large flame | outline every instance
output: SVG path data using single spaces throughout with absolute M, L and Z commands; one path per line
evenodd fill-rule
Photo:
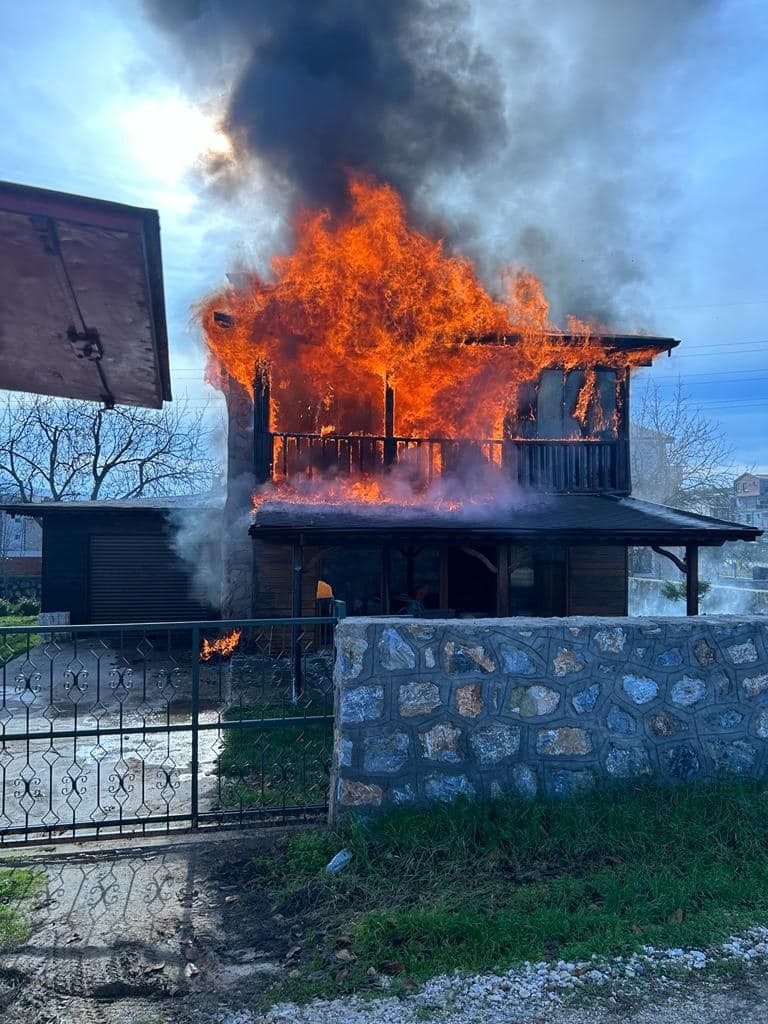
M 493 299 L 479 281 L 470 262 L 408 225 L 402 201 L 393 188 L 357 174 L 350 176 L 348 211 L 335 218 L 325 210 L 300 212 L 295 224 L 296 246 L 292 254 L 273 258 L 271 281 L 253 273 L 235 276 L 236 283 L 207 300 L 200 311 L 210 355 L 209 378 L 224 387 L 228 375 L 250 388 L 257 360 L 267 360 L 272 370 L 273 430 L 326 434 L 383 433 L 383 388 L 386 382 L 396 390 L 396 433 L 401 436 L 501 438 L 506 414 L 516 404 L 519 385 L 536 380 L 545 367 L 626 366 L 630 357 L 607 354 L 594 326 L 570 318 L 567 337 L 550 322 L 548 306 L 539 279 L 521 269 L 506 275 L 504 301 Z M 585 423 L 595 383 L 588 374 L 573 414 Z M 509 344 L 467 344 L 488 335 L 515 336 Z M 225 324 L 213 315 L 222 309 L 228 315 Z

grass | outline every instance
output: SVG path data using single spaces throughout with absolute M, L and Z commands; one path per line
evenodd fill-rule
M 0 635 L 0 664 L 4 664 L 38 644 L 38 638 L 37 634 L 20 633 L 8 633 Z M 37 625 L 38 620 L 37 615 L 7 615 L 0 617 L 0 627 Z
M 327 701 L 306 699 L 299 705 L 280 703 L 248 706 L 244 705 L 230 709 L 224 717 L 229 720 L 295 718 L 297 723 L 284 726 L 229 728 L 224 733 L 224 747 L 219 762 L 219 771 L 222 782 L 222 801 L 225 806 L 247 809 L 258 807 L 286 807 L 313 804 L 321 806 L 326 803 L 329 780 L 329 769 L 333 737 L 332 722 L 303 723 L 303 717 L 328 714 Z
M 286 839 L 279 857 L 253 862 L 254 883 L 267 889 L 274 909 L 295 929 L 301 929 L 309 953 L 301 975 L 278 997 L 307 998 L 372 987 L 375 974 L 390 974 L 406 985 L 445 972 L 491 970 L 520 961 L 625 954 L 643 945 L 705 947 L 742 928 L 768 920 L 768 790 L 763 784 L 744 782 L 662 790 L 651 788 L 596 793 L 557 802 L 502 800 L 489 805 L 463 803 L 421 811 L 402 809 L 366 823 L 357 820 L 338 833 L 302 833 Z M 324 864 L 344 845 L 355 854 L 350 866 L 334 878 L 325 877 Z
M 30 869 L 14 867 L 0 867 L 0 950 L 7 950 L 23 942 L 29 934 L 29 926 L 24 913 L 24 904 L 40 890 L 40 876 Z

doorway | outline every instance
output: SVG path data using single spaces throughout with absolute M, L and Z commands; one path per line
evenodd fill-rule
M 451 547 L 447 548 L 445 557 L 447 582 L 447 605 L 459 615 L 495 616 L 497 612 L 498 574 L 497 549 L 495 545 Z

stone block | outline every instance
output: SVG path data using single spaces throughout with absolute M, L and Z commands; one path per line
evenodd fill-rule
M 622 652 L 626 643 L 627 635 L 624 629 L 620 627 L 599 629 L 595 634 L 593 639 L 595 644 L 602 653 L 611 653 L 618 654 Z
M 672 668 L 677 667 L 683 664 L 683 658 L 679 648 L 673 648 L 663 652 L 657 656 L 656 661 L 657 665 L 664 668 Z
M 480 671 L 484 673 L 489 673 L 494 671 L 496 667 L 494 660 L 486 653 L 483 645 L 475 645 L 458 643 L 449 640 L 444 646 L 447 669 L 450 674 L 461 674 Z
M 383 713 L 384 695 L 383 686 L 359 686 L 342 690 L 340 713 L 342 724 L 352 724 L 380 719 Z
M 384 627 L 378 646 L 378 654 L 381 665 L 386 671 L 396 671 L 412 669 L 416 667 L 416 655 L 409 643 L 402 637 L 397 629 L 393 627 Z
M 458 687 L 455 694 L 456 709 L 458 714 L 466 718 L 473 718 L 477 717 L 481 714 L 483 706 L 482 695 L 482 688 L 480 684 L 470 684 L 460 687 Z
M 607 728 L 611 731 L 621 734 L 626 735 L 636 732 L 637 724 L 630 714 L 613 705 L 609 712 L 606 721 Z
M 704 638 L 700 638 L 695 644 L 693 649 L 695 658 L 702 667 L 710 667 L 715 661 L 717 656 L 716 649 L 711 646 Z
M 584 729 L 576 727 L 565 726 L 557 728 L 539 730 L 536 740 L 536 752 L 545 756 L 584 756 L 592 752 L 593 748 L 592 741 L 589 733 Z
M 750 774 L 754 765 L 756 757 L 756 750 L 751 744 L 744 740 L 725 741 L 721 740 L 713 740 L 708 743 L 709 750 L 717 770 L 733 774 L 745 776 Z
M 665 710 L 649 717 L 648 721 L 650 729 L 654 736 L 659 737 L 668 737 L 688 729 L 688 723 Z
M 441 722 L 419 735 L 424 757 L 431 760 L 447 763 L 460 763 L 459 743 L 463 731 L 448 722 Z
M 476 788 L 465 775 L 435 775 L 427 776 L 425 780 L 425 794 L 428 799 L 444 802 L 451 802 L 460 796 L 472 798 L 476 796 Z
M 353 747 L 353 743 L 350 739 L 342 738 L 341 740 L 339 752 L 339 765 L 342 767 L 350 767 L 352 763 Z
M 506 673 L 524 675 L 534 674 L 536 671 L 536 667 L 533 661 L 527 652 L 517 647 L 505 644 L 500 644 L 499 651 L 502 670 Z
M 415 802 L 416 796 L 413 786 L 407 783 L 402 786 L 393 788 L 392 793 L 392 798 L 395 805 L 400 805 Z
M 653 679 L 646 677 L 629 674 L 622 677 L 622 688 L 629 698 L 637 705 L 641 705 L 649 702 L 656 698 L 658 691 L 658 685 Z
M 741 712 L 734 710 L 727 710 L 729 711 L 715 712 L 704 717 L 704 721 L 710 728 L 715 729 L 731 730 L 740 725 L 743 720 L 744 716 Z
M 571 702 L 575 711 L 580 714 L 588 713 L 594 710 L 600 694 L 600 684 L 594 684 L 572 695 Z
M 765 673 L 745 678 L 742 682 L 743 693 L 748 697 L 756 697 L 768 690 L 768 673 Z
M 383 792 L 381 786 L 370 783 L 365 783 L 348 779 L 340 779 L 337 788 L 338 803 L 342 806 L 378 806 L 382 804 Z
M 728 646 L 727 649 L 730 659 L 736 664 L 755 663 L 758 659 L 758 653 L 754 643 L 750 638 L 746 642 Z
M 433 669 L 436 665 L 436 660 L 434 648 L 429 646 L 424 649 L 424 663 L 427 669 Z
M 364 771 L 372 773 L 395 773 L 399 771 L 407 764 L 409 756 L 409 736 L 404 733 L 396 732 L 389 735 L 377 735 L 364 737 L 364 755 L 363 759 Z
M 525 718 L 545 716 L 552 713 L 559 707 L 561 697 L 558 692 L 543 685 L 535 685 L 527 687 L 516 687 L 512 689 L 509 695 L 507 706 L 509 712 Z
M 768 708 L 760 712 L 755 722 L 755 731 L 758 737 L 762 739 L 768 739 Z
M 577 657 L 573 649 L 566 647 L 560 647 L 556 653 L 553 660 L 553 669 L 556 676 L 561 678 L 567 675 L 579 673 L 584 669 L 585 663 Z
M 536 772 L 529 765 L 517 764 L 512 769 L 511 775 L 514 786 L 519 795 L 531 799 L 536 796 L 538 789 L 538 782 Z
M 568 770 L 560 769 L 551 773 L 551 792 L 557 796 L 563 796 L 587 792 L 593 789 L 595 785 L 595 777 L 592 771 L 586 770 Z
M 368 648 L 368 642 L 365 636 L 358 633 L 351 633 L 340 629 L 337 633 L 337 646 L 340 671 L 344 678 L 351 679 L 359 677 L 363 668 L 364 658 Z
M 520 747 L 520 727 L 507 725 L 500 723 L 494 723 L 471 733 L 470 738 L 471 749 L 482 767 L 497 764 L 518 752 Z
M 681 679 L 675 682 L 670 689 L 670 698 L 671 702 L 679 706 L 686 707 L 691 706 L 705 699 L 706 695 L 706 684 L 702 679 L 694 678 L 684 675 Z
M 416 681 L 399 686 L 398 696 L 398 708 L 400 716 L 407 717 L 425 715 L 435 710 L 441 703 L 439 687 L 429 681 L 420 682 Z
M 651 774 L 651 768 L 649 756 L 646 750 L 640 747 L 618 747 L 612 744 L 606 757 L 605 767 L 609 776 L 624 779 L 638 777 Z
M 662 750 L 661 761 L 663 766 L 672 778 L 688 780 L 698 776 L 701 767 L 698 754 L 691 744 L 686 743 Z

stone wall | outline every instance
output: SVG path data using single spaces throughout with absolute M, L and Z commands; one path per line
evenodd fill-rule
M 348 618 L 338 625 L 336 640 L 336 716 L 331 798 L 331 818 L 348 808 L 367 809 L 414 801 L 449 800 L 460 794 L 488 798 L 510 789 L 526 796 L 579 792 L 599 784 L 654 778 L 666 782 L 713 778 L 723 775 L 762 776 L 768 772 L 768 621 L 764 618 L 703 617 L 644 619 L 520 619 L 436 621 L 405 619 Z

